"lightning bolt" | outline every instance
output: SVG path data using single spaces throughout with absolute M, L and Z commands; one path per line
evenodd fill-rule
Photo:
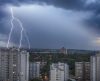
M 14 28 L 14 26 L 13 21 L 16 20 L 20 26 L 21 30 L 20 36 L 20 40 L 19 47 L 18 46 L 19 50 L 22 46 L 23 34 L 23 32 L 27 40 L 29 48 L 28 46 L 29 50 L 30 48 L 30 42 L 28 36 L 29 35 L 27 35 L 22 23 L 19 19 L 15 17 L 13 12 L 13 8 L 11 6 L 11 18 L 12 16 L 11 21 L 11 29 L 9 35 L 7 46 L 8 49 L 9 47 L 10 40 L 11 38 L 12 32 Z
M 27 34 L 24 28 L 24 34 L 27 40 L 28 44 L 28 48 L 30 49 L 30 42 Z
M 15 17 L 16 22 L 17 20 L 21 28 L 21 33 L 20 40 L 19 49 L 20 49 L 22 45 L 23 33 L 23 26 L 20 20 L 16 18 Z
M 9 35 L 7 46 L 8 49 L 9 47 L 9 45 L 12 33 L 14 26 L 13 24 L 14 16 L 12 8 L 11 9 L 11 18 L 12 16 L 11 23 L 11 29 Z

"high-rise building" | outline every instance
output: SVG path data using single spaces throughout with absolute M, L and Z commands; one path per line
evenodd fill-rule
M 75 75 L 77 80 L 80 81 L 90 81 L 90 62 L 75 62 Z
M 92 55 L 91 58 L 91 81 L 100 81 L 100 54 L 95 54 L 97 55 Z
M 50 81 L 67 81 L 69 78 L 69 66 L 65 63 L 54 63 L 50 65 Z
M 40 62 L 30 62 L 29 65 L 29 78 L 30 80 L 35 78 L 39 78 L 40 76 L 40 66 L 41 66 Z
M 28 81 L 29 76 L 28 78 L 29 72 L 29 54 L 25 51 L 19 50 L 15 48 L 5 49 L 7 48 L 1 48 L 0 51 L 0 81 Z

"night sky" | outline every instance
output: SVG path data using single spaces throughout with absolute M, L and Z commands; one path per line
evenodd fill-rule
M 59 48 L 63 47 L 73 49 L 78 49 L 95 50 L 99 50 L 100 48 L 100 0 L 0 0 L 0 46 L 2 47 L 6 47 L 8 39 L 8 37 L 11 27 L 11 13 L 10 9 L 11 7 L 13 8 L 14 16 L 21 20 L 21 22 L 22 22 L 26 32 L 29 37 L 31 48 Z M 13 24 L 14 22 L 14 29 L 12 33 L 10 42 L 10 46 L 18 46 L 19 44 L 20 36 L 20 32 L 21 30 L 18 23 L 14 19 Z M 24 47 L 28 47 L 27 41 L 24 35 L 23 34 L 22 46 Z

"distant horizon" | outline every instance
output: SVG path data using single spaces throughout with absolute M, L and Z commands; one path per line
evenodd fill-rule
M 33 50 L 31 49 L 36 50 L 59 50 L 63 48 L 63 47 L 59 48 L 30 48 L 30 49 L 27 47 L 24 47 L 20 48 L 20 49 L 24 49 Z M 74 48 L 66 48 L 64 47 L 64 49 L 68 50 L 72 50 L 85 51 L 100 51 L 100 50 L 97 50 L 93 49 L 95 50 L 85 49 L 80 49 L 76 48 L 78 49 Z M 19 49 L 18 47 L 8 47 L 10 48 L 4 47 L 0 47 L 1 48 L 7 48 L 5 49 L 14 48 L 18 48 Z

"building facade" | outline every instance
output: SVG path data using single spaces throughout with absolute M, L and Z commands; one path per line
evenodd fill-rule
M 50 65 L 50 81 L 67 81 L 69 78 L 69 66 L 67 64 L 63 63 L 54 63 Z
M 100 54 L 96 54 L 96 55 L 91 56 L 91 81 L 100 81 Z
M 30 80 L 35 78 L 39 78 L 40 76 L 40 66 L 41 66 L 40 62 L 30 62 L 29 65 L 29 78 Z
M 29 55 L 26 51 L 22 51 L 15 48 L 12 48 L 8 49 L 4 48 L 2 49 L 1 47 L 0 52 L 0 81 L 28 81 L 29 77 L 28 78 L 29 72 Z
M 80 81 L 90 81 L 90 62 L 75 62 L 75 75 L 77 80 Z

